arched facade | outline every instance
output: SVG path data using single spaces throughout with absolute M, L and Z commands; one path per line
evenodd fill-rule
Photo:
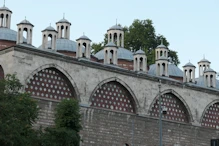
M 161 105 L 162 107 L 166 107 L 167 111 L 167 113 L 162 115 L 162 118 L 168 120 L 180 122 L 188 123 L 193 120 L 192 119 L 191 112 L 186 104 L 175 91 L 171 90 L 166 90 L 161 93 Z M 159 117 L 159 94 L 154 100 L 150 108 L 149 114 L 153 117 Z
M 126 112 L 131 113 L 135 113 L 137 112 L 137 108 L 136 104 L 135 99 L 132 95 L 134 94 L 129 92 L 131 91 L 125 87 L 128 85 L 125 85 L 124 87 L 124 83 L 121 83 L 119 79 L 117 79 L 111 78 L 100 83 L 95 89 L 91 96 L 90 101 L 91 107 L 95 107 L 113 110 L 116 111 Z
M 210 128 L 219 129 L 219 100 L 214 100 L 216 101 L 211 102 L 206 108 L 203 113 L 201 119 L 201 126 Z
M 35 83 L 37 90 L 32 88 L 32 90 L 30 90 L 31 88 L 31 84 L 33 84 L 34 86 L 33 81 L 36 80 L 40 82 L 37 84 L 39 84 L 50 87 L 50 92 L 53 92 L 51 88 L 56 88 L 55 86 L 59 83 L 59 87 L 61 84 L 65 85 L 67 84 L 68 86 L 60 86 L 64 88 L 63 89 L 63 90 L 61 89 L 57 95 L 56 94 L 56 98 L 60 93 L 62 95 L 61 98 L 77 98 L 81 102 L 80 97 L 78 89 L 74 81 L 71 77 L 64 69 L 59 66 L 55 64 L 47 64 L 38 68 L 31 73 L 25 81 L 25 88 L 24 90 L 30 93 L 34 96 L 37 96 L 37 92 L 35 95 L 32 94 L 32 91 L 36 90 L 36 91 L 40 90 L 40 86 Z M 46 80 L 42 81 L 41 82 L 38 76 L 43 79 L 45 77 L 48 85 L 45 85 L 47 84 L 43 82 Z M 38 96 L 39 97 L 46 97 L 46 95 L 44 96 L 45 95 L 41 93 L 41 96 Z M 67 93 L 69 94 L 67 95 L 72 95 L 74 96 L 66 96 Z M 44 90 L 41 86 L 41 91 Z M 45 75 L 43 75 L 42 71 L 43 73 L 44 71 Z M 56 84 L 54 81 L 56 78 Z M 70 89 L 70 92 L 67 92 L 66 94 L 66 91 L 69 91 Z M 49 76 L 47 76 L 47 74 L 45 73 L 48 73 Z M 49 92 L 49 90 L 45 90 L 48 92 Z M 59 100 L 58 98 L 54 100 Z M 41 77 L 40 75 L 39 73 L 41 73 Z M 55 95 L 54 92 L 53 95 Z M 50 84 L 49 82 L 50 79 Z M 55 75 L 54 73 L 55 71 Z M 64 94 L 64 90 L 65 92 Z M 63 94 L 61 93 L 63 92 Z M 49 75 L 50 74 L 52 75 Z M 43 83 L 45 84 L 42 84 Z M 52 87 L 51 86 L 52 84 Z M 57 94 L 57 91 L 56 92 Z M 65 94 L 65 97 L 64 95 Z M 49 96 L 48 97 L 49 99 Z M 55 99 L 55 96 L 54 97 Z
M 61 100 L 67 98 L 76 98 L 76 94 L 72 85 L 71 84 L 71 83 L 64 74 L 55 68 L 47 68 L 38 72 L 30 79 L 25 88 L 25 91 L 29 93 L 33 96 L 47 98 L 55 100 Z

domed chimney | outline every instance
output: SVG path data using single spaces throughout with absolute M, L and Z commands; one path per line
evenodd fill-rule
M 193 64 L 189 62 L 190 63 L 185 64 L 183 67 L 184 73 L 183 78 L 183 82 L 190 82 L 195 83 L 195 68 L 196 68 Z
M 210 68 L 210 66 L 211 62 L 206 59 L 205 60 L 205 56 L 203 59 L 198 62 L 199 70 L 199 77 L 204 75 L 204 71 L 209 68 Z
M 66 20 L 64 16 L 63 19 L 62 19 L 56 23 L 58 34 L 58 38 L 61 39 L 61 38 L 66 39 L 70 39 L 70 29 L 71 23 L 67 20 Z
M 118 46 L 119 47 L 125 48 L 124 47 L 124 32 L 122 27 L 116 24 L 116 25 L 113 26 L 107 30 L 108 39 L 108 43 L 112 42 Z
M 147 70 L 147 58 L 144 51 L 141 49 L 140 49 L 134 53 L 134 66 L 133 64 L 134 68 L 134 71 L 141 71 L 146 72 Z
M 111 42 L 107 44 L 106 45 L 104 48 L 104 64 L 112 64 L 117 65 L 118 61 L 117 52 L 117 46 L 112 42 Z
M 161 43 L 160 45 L 156 47 L 155 51 L 156 67 L 156 75 L 159 76 L 168 76 L 166 77 L 170 76 L 168 74 L 168 63 L 169 65 L 168 56 L 168 52 L 169 52 L 168 48 L 164 45 L 163 46 L 163 41 L 161 38 Z
M 90 59 L 91 51 L 91 40 L 86 36 L 84 35 L 80 37 L 76 40 L 77 42 L 77 47 L 76 58 L 79 58 L 84 57 L 88 59 Z M 83 51 L 84 48 L 84 53 Z
M 33 29 L 34 25 L 32 24 L 25 18 L 26 19 L 22 21 L 18 24 L 17 25 L 18 30 L 17 37 L 17 44 L 26 43 L 30 45 L 32 45 L 32 37 Z M 26 35 L 27 42 L 24 41 L 23 38 L 24 31 L 26 31 L 27 37 Z
M 52 27 L 50 26 L 48 27 L 42 31 L 43 38 L 42 45 L 42 49 L 50 49 L 56 51 L 56 43 L 58 32 Z M 48 39 L 50 38 L 50 40 L 48 43 Z
M 11 18 L 12 12 L 9 8 L 5 7 L 5 2 L 3 6 L 4 7 L 0 7 L 0 27 L 1 27 L 9 28 L 10 30 Z
M 205 70 L 204 73 L 204 78 L 205 84 L 208 88 L 209 87 L 215 88 L 216 86 L 216 73 L 213 69 L 209 68 Z

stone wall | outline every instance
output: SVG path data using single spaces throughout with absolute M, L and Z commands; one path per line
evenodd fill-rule
M 175 95 L 183 104 L 188 111 L 189 121 L 188 124 L 170 121 L 164 121 L 164 141 L 166 145 L 172 145 L 180 142 L 181 145 L 202 146 L 209 145 L 210 139 L 218 137 L 217 130 L 213 130 L 210 128 L 201 127 L 201 123 L 205 112 L 212 104 L 219 102 L 219 94 L 218 90 L 210 89 L 199 87 L 189 84 L 185 84 L 167 79 L 168 78 L 150 76 L 146 74 L 142 74 L 119 68 L 116 66 L 102 64 L 81 59 L 77 59 L 49 51 L 45 51 L 37 49 L 21 47 L 17 46 L 0 51 L 0 62 L 5 74 L 9 73 L 11 74 L 16 73 L 22 84 L 27 85 L 34 75 L 44 69 L 52 67 L 63 73 L 70 82 L 75 90 L 76 94 L 76 98 L 80 101 L 80 105 L 83 106 L 82 110 L 83 120 L 82 122 L 84 129 L 81 133 L 84 140 L 84 145 L 109 145 L 123 145 L 123 143 L 127 143 L 131 144 L 132 142 L 136 145 L 156 145 L 158 142 L 158 126 L 157 119 L 150 117 L 150 112 L 158 96 L 158 80 L 161 80 L 161 94 L 170 93 Z M 96 90 L 102 85 L 111 81 L 117 82 L 125 87 L 132 97 L 136 107 L 136 114 L 131 114 L 102 109 L 98 109 L 90 107 L 91 103 L 91 98 Z M 37 124 L 48 126 L 53 123 L 53 113 L 56 102 L 49 98 L 45 99 L 39 97 L 35 97 L 39 100 L 39 106 L 41 107 L 42 111 L 40 115 L 40 119 Z
M 83 140 L 82 146 L 122 146 L 126 143 L 133 146 L 158 146 L 159 142 L 159 126 L 158 119 L 146 116 L 139 116 L 139 115 L 115 112 L 108 110 L 104 110 L 102 109 L 85 107 L 81 106 L 81 116 L 82 120 L 81 123 L 83 128 L 80 134 Z M 174 122 L 166 120 L 163 120 L 163 142 L 164 146 L 174 146 L 175 143 L 181 146 L 209 146 L 211 139 L 219 138 L 219 133 L 217 130 L 195 126 L 178 122 Z M 54 110 L 57 104 L 57 101 L 50 101 L 43 99 L 37 98 L 40 110 L 40 114 L 36 126 L 38 127 L 40 126 L 45 127 L 53 125 L 54 115 Z

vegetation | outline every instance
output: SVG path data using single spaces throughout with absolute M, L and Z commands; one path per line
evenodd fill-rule
M 164 45 L 169 46 L 169 43 L 166 38 L 162 35 L 156 35 L 154 26 L 153 25 L 152 20 L 146 19 L 148 20 L 139 20 L 137 19 L 133 21 L 133 22 L 129 27 L 125 27 L 123 28 L 124 32 L 124 38 L 125 38 L 124 42 L 124 46 L 125 48 L 130 50 L 135 51 L 139 50 L 140 48 L 146 52 L 148 59 L 148 65 L 153 64 L 155 63 L 155 59 L 154 50 L 157 46 L 161 44 L 161 37 Z M 107 34 L 105 34 L 104 37 L 104 41 L 99 43 L 93 43 L 92 48 L 93 48 L 95 53 L 99 51 L 104 48 L 108 41 L 107 40 Z M 178 56 L 176 51 L 170 50 L 169 55 L 169 56 L 174 64 L 177 65 L 180 63 Z
M 62 100 L 58 105 L 55 112 L 55 125 L 47 128 L 38 130 L 33 128 L 33 125 L 37 119 L 39 111 L 37 107 L 37 103 L 29 94 L 19 92 L 22 88 L 21 84 L 15 75 L 7 75 L 6 78 L 0 81 L 0 141 L 0 145 L 5 146 L 59 146 L 79 146 L 81 139 L 79 135 L 79 131 L 81 130 L 79 108 L 78 101 L 73 99 L 67 100 Z
M 80 118 L 81 116 L 79 112 L 79 105 L 77 100 L 70 99 L 70 100 L 65 99 L 59 104 L 58 105 L 56 109 L 55 120 L 55 126 L 46 128 L 44 133 L 42 135 L 43 146 L 79 146 L 81 139 L 79 133 L 80 129 L 81 131 Z
M 31 98 L 29 94 L 24 93 L 20 93 L 19 91 L 22 87 L 21 83 L 19 81 L 15 76 L 16 75 L 8 75 L 7 74 L 6 79 L 0 81 L 0 145 L 5 146 L 24 146 L 33 145 L 35 142 L 35 138 L 37 135 L 37 131 L 33 130 L 32 125 L 35 121 L 37 117 L 38 113 L 37 103 Z

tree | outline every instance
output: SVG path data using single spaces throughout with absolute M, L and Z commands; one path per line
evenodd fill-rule
M 55 117 L 55 126 L 46 128 L 45 131 L 42 135 L 42 145 L 45 146 L 79 146 L 81 139 L 79 133 L 79 132 L 82 128 L 81 123 L 80 125 L 81 120 L 81 116 L 79 112 L 79 105 L 77 100 L 73 99 L 68 99 L 70 100 L 64 99 L 66 100 L 63 100 L 57 105 Z
M 125 26 L 123 29 L 124 33 L 124 38 L 125 38 L 124 42 L 124 46 L 125 48 L 130 50 L 135 51 L 139 50 L 140 48 L 146 52 L 148 59 L 148 65 L 153 64 L 155 63 L 155 59 L 154 50 L 157 46 L 161 44 L 161 37 L 164 45 L 169 46 L 169 43 L 163 35 L 156 35 L 152 20 L 146 19 L 148 20 L 141 20 L 135 19 L 132 24 L 128 27 Z M 175 51 L 170 50 L 169 55 L 169 56 L 175 65 L 177 65 L 180 63 L 178 57 L 177 52 Z M 94 50 L 94 52 L 98 52 L 99 50 L 103 48 L 103 46 L 99 47 L 95 45 L 91 45 Z M 108 39 L 106 33 L 104 36 L 104 41 L 98 44 L 100 44 L 106 45 Z
M 20 90 L 22 86 L 20 82 L 16 77 L 15 75 L 6 75 L 6 78 L 0 81 L 0 145 L 9 146 L 24 146 L 35 145 L 37 142 L 37 131 L 34 130 L 32 126 L 36 119 L 38 115 L 38 110 L 36 101 L 35 101 L 31 98 L 30 94 L 25 93 L 21 93 Z

